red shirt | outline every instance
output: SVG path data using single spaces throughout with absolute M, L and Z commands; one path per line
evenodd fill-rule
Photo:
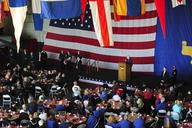
M 153 95 L 151 92 L 147 91 L 146 90 L 143 94 L 144 99 L 147 100 L 151 100 Z

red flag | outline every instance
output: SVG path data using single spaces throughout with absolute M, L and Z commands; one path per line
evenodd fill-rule
M 165 39 L 166 37 L 166 18 L 165 13 L 166 15 L 165 10 L 165 0 L 154 0 L 156 7 L 157 12 L 160 20 L 162 30 L 164 37 Z
M 0 7 L 0 23 L 4 22 L 3 21 L 4 15 L 4 4 L 1 0 Z
M 87 0 L 81 0 L 82 9 L 82 13 L 81 20 L 84 21 L 84 17 L 86 8 Z
M 94 27 L 97 38 L 101 46 L 113 46 L 112 33 L 112 27 L 111 18 L 110 1 L 108 0 L 90 0 L 89 3 L 90 3 L 90 7 L 92 15 Z

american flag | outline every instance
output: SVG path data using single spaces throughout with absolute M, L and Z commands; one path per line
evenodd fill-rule
M 83 24 L 80 18 L 60 20 L 51 20 L 50 23 L 46 37 L 44 46 L 44 50 L 48 53 L 48 57 L 51 59 L 58 59 L 59 52 L 62 50 L 65 52 L 70 51 L 71 54 L 77 54 L 77 51 L 80 51 L 81 55 L 93 62 L 98 59 L 100 68 L 107 69 L 118 70 L 118 63 L 125 61 L 126 56 L 130 56 L 133 62 L 132 72 L 150 73 L 154 73 L 154 59 L 155 45 L 156 33 L 157 15 L 155 5 L 153 0 L 146 0 L 146 12 L 144 15 L 135 17 L 123 16 L 119 22 L 114 21 L 113 12 L 113 5 L 111 5 L 113 34 L 114 46 L 110 47 L 100 47 L 99 43 L 97 40 L 95 32 L 92 29 L 92 22 L 89 9 L 85 9 L 87 13 Z M 71 27 L 67 28 L 66 29 L 66 25 Z M 78 21 L 80 23 L 77 25 Z

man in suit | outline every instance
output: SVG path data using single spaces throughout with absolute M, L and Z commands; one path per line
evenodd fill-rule
M 164 65 L 163 70 L 161 77 L 161 83 L 160 83 L 162 86 L 166 84 L 168 82 L 169 78 L 169 72 L 168 72 L 166 67 Z
M 63 51 L 61 51 L 59 55 L 60 66 L 62 70 L 63 67 L 64 69 L 64 64 L 65 56 Z
M 44 51 L 42 51 L 41 54 L 41 59 L 40 57 L 41 64 L 41 68 L 44 68 L 45 69 L 47 65 L 47 53 Z
M 171 78 L 172 82 L 172 85 L 174 85 L 177 79 L 176 80 L 177 76 L 177 70 L 175 65 L 173 65 L 173 69 Z

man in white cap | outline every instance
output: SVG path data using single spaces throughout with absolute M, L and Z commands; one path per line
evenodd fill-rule
M 76 99 L 82 98 L 81 95 L 81 88 L 77 85 L 77 81 L 74 81 L 73 84 L 74 84 L 72 88 L 73 93 L 73 97 L 78 98 Z

